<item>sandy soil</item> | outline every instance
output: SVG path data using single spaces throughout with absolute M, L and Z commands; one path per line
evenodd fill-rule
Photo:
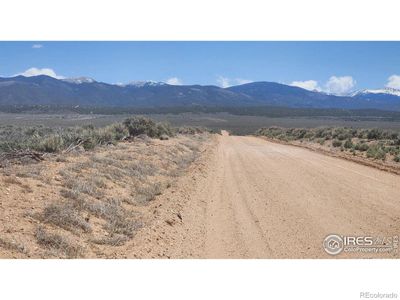
M 331 256 L 324 252 L 321 241 L 329 234 L 383 236 L 399 235 L 400 229 L 400 176 L 341 159 L 327 156 L 306 149 L 274 143 L 254 137 L 229 136 L 225 134 L 219 137 L 218 145 L 199 166 L 193 168 L 192 175 L 182 179 L 179 184 L 180 188 L 165 197 L 176 204 L 171 211 L 179 211 L 183 221 L 178 220 L 172 213 L 168 216 L 174 220 L 171 226 L 160 224 L 152 228 L 145 234 L 147 242 L 141 244 L 149 252 L 144 252 L 135 247 L 130 249 L 139 257 L 158 257 L 161 251 L 163 256 L 175 258 L 336 258 L 380 258 L 384 257 L 397 258 L 397 254 L 388 254 L 342 253 L 337 256 Z

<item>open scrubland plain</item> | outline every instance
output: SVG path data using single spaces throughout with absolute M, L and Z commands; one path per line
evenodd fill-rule
M 220 134 L 213 134 L 199 128 L 174 128 L 142 118 L 132 118 L 121 123 L 98 128 L 86 124 L 79 128 L 47 129 L 42 127 L 14 134 L 10 127 L 3 128 L 2 134 L 11 136 L 17 141 L 11 145 L 9 140 L 0 144 L 4 152 L 0 172 L 0 257 L 5 258 L 332 258 L 398 258 L 397 253 L 342 253 L 336 256 L 329 256 L 322 247 L 323 239 L 330 234 L 391 237 L 400 233 L 400 176 L 381 166 L 387 161 L 397 169 L 397 130 L 358 129 L 354 132 L 347 129 L 284 129 L 275 127 L 258 131 L 258 136 L 238 136 L 223 130 Z M 332 151 L 358 157 L 359 161 L 328 155 Z M 314 143 L 327 148 L 319 151 L 307 147 Z M 333 146 L 335 140 L 342 142 L 340 146 Z
M 300 116 L 286 117 L 255 116 L 249 115 L 234 115 L 226 112 L 208 113 L 189 113 L 149 114 L 147 116 L 152 119 L 161 122 L 167 122 L 176 127 L 186 126 L 201 127 L 205 127 L 215 131 L 226 130 L 236 135 L 245 135 L 254 134 L 259 128 L 277 126 L 287 128 L 302 128 L 333 127 L 374 128 L 378 127 L 382 129 L 400 129 L 400 121 L 388 120 L 384 118 L 366 118 L 324 117 L 298 117 Z M 62 114 L 47 114 L 39 113 L 35 114 L 21 113 L 17 114 L 13 113 L 4 113 L 0 112 L 0 126 L 8 125 L 23 126 L 35 126 L 42 125 L 46 127 L 60 127 L 83 126 L 92 125 L 97 127 L 106 126 L 116 122 L 121 122 L 130 115 L 121 114 L 108 115 L 94 114 L 78 114 L 74 113 Z

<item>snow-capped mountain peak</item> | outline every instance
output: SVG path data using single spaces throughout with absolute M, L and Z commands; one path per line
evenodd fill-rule
M 130 86 L 139 87 L 156 86 L 160 86 L 165 85 L 167 84 L 163 82 L 151 81 L 133 81 L 126 84 L 121 84 L 121 86 Z
M 354 97 L 355 96 L 365 94 L 387 94 L 396 96 L 400 96 L 400 91 L 399 89 L 389 88 L 385 88 L 381 89 L 366 89 L 357 91 L 351 94 L 350 96 Z
M 67 78 L 62 80 L 71 83 L 77 84 L 88 83 L 92 83 L 96 82 L 95 80 L 89 77 L 79 77 L 75 78 Z

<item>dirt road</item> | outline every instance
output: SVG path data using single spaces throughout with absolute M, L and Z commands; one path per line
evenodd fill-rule
M 400 176 L 392 174 L 344 160 L 327 156 L 297 147 L 272 143 L 256 137 L 229 136 L 225 133 L 219 140 L 215 151 L 202 172 L 191 186 L 186 187 L 186 203 L 182 209 L 183 221 L 181 227 L 175 230 L 168 253 L 170 257 L 239 258 L 331 258 L 322 248 L 322 241 L 327 234 L 385 236 L 398 235 L 400 231 Z M 338 257 L 398 257 L 392 254 L 357 254 L 341 253 Z

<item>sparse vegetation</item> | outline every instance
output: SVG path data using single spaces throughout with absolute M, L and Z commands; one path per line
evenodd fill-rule
M 30 127 L 6 126 L 0 127 L 0 153 L 7 153 L 22 150 L 32 150 L 47 153 L 57 153 L 63 151 L 70 151 L 78 149 L 81 147 L 85 150 L 90 150 L 97 146 L 113 144 L 129 137 L 134 137 L 140 135 L 146 135 L 153 138 L 159 138 L 166 139 L 174 135 L 177 130 L 172 128 L 169 124 L 154 121 L 148 118 L 142 117 L 134 117 L 126 119 L 123 123 L 116 123 L 103 127 L 97 128 L 91 125 L 63 128 L 54 128 L 39 126 Z
M 14 239 L 7 239 L 3 237 L 0 237 L 0 247 L 8 250 L 15 251 L 26 254 L 28 251 L 26 247 L 23 243 L 19 242 Z
M 258 129 L 257 134 L 269 137 L 269 138 L 287 141 L 315 143 L 329 147 L 328 141 L 331 141 L 330 145 L 334 148 L 338 148 L 342 152 L 349 152 L 354 156 L 359 155 L 370 159 L 391 161 L 396 163 L 400 162 L 400 140 L 399 142 L 400 132 L 397 130 L 387 130 L 374 128 L 372 129 L 360 129 L 348 127 L 337 127 L 315 128 L 303 129 L 305 128 L 292 128 L 271 127 L 267 128 Z M 320 142 L 323 138 L 323 143 Z
M 180 175 L 200 154 L 201 144 L 208 140 L 208 136 L 202 129 L 188 127 L 184 130 L 174 129 L 167 124 L 155 122 L 145 118 L 129 118 L 125 123 L 119 123 L 101 128 L 86 126 L 60 129 L 40 127 L 25 128 L 23 133 L 13 133 L 16 128 L 10 128 L 8 137 L 19 137 L 0 141 L 3 147 L 0 153 L 12 153 L 18 149 L 44 151 L 51 154 L 45 154 L 44 163 L 30 164 L 20 161 L 2 168 L 3 174 L 1 179 L 10 198 L 12 192 L 17 191 L 28 205 L 23 213 L 29 223 L 37 223 L 38 228 L 32 237 L 40 247 L 35 249 L 34 257 L 60 257 L 71 258 L 82 257 L 89 252 L 107 256 L 105 248 L 112 246 L 121 246 L 133 239 L 138 230 L 148 222 L 142 212 L 152 208 L 149 203 L 171 186 L 171 177 Z M 3 242 L 0 246 L 12 249 L 12 244 Z M 84 151 L 90 149 L 94 151 Z
M 44 247 L 49 250 L 54 250 L 60 253 L 67 258 L 77 258 L 83 255 L 84 252 L 82 247 L 73 243 L 66 237 L 59 234 L 54 234 L 47 231 L 41 226 L 39 226 L 36 231 L 35 236 L 38 244 Z
M 74 231 L 81 230 L 85 232 L 90 232 L 91 228 L 90 224 L 84 219 L 74 207 L 74 206 L 68 203 L 54 203 L 49 205 L 45 208 L 41 217 L 43 222 L 52 224 L 60 227 L 64 229 Z

